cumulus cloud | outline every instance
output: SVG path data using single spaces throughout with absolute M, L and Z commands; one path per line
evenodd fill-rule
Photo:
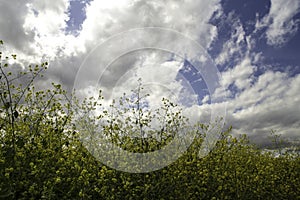
M 79 51 L 80 46 L 73 35 L 67 35 L 65 30 L 67 26 L 67 22 L 69 18 L 67 11 L 69 6 L 69 0 L 57 0 L 50 2 L 34 0 L 26 5 L 28 10 L 23 26 L 24 32 L 34 34 L 34 41 L 30 44 L 33 50 L 32 54 L 40 57 L 44 56 L 47 59 L 51 61 L 75 54 Z
M 126 0 L 110 1 L 93 1 L 86 9 L 86 14 L 87 18 L 83 23 L 80 37 L 84 40 L 91 43 L 90 45 L 95 45 L 95 41 L 100 42 L 113 35 L 132 28 L 151 27 L 162 27 L 176 30 L 190 37 L 198 42 L 205 47 L 209 46 L 212 41 L 216 36 L 216 28 L 208 23 L 210 18 L 215 11 L 219 8 L 217 0 L 211 1 L 206 0 L 202 1 L 180 0 L 175 0 L 160 1 L 156 0 L 150 1 L 134 0 Z
M 298 29 L 299 23 L 299 19 L 292 18 L 300 11 L 300 2 L 297 0 L 289 0 L 285 1 L 277 0 L 271 0 L 271 6 L 269 14 L 262 19 L 263 20 L 256 23 L 256 27 L 258 30 L 262 28 L 267 27 L 266 35 L 268 44 L 274 46 L 281 46 L 285 44 L 291 37 L 295 35 Z
M 260 136 L 266 136 L 272 129 L 277 130 L 286 138 L 295 139 L 299 134 L 299 126 L 300 112 L 299 105 L 300 101 L 299 96 L 295 94 L 295 91 L 299 91 L 300 87 L 299 83 L 300 79 L 299 75 L 293 78 L 288 78 L 287 73 L 273 72 L 269 71 L 259 77 L 258 81 L 249 89 L 238 95 L 238 97 L 228 103 L 228 113 L 230 122 L 240 129 L 239 132 L 244 131 L 242 132 L 248 133 L 253 136 L 257 136 L 259 134 L 264 134 Z M 261 141 L 255 141 L 259 143 Z
M 258 68 L 255 64 L 257 55 L 253 53 L 251 54 L 245 53 L 245 55 L 238 64 L 222 73 L 221 85 L 227 89 L 227 95 L 230 97 L 227 102 L 226 107 L 226 122 L 234 127 L 233 134 L 240 134 L 247 133 L 253 141 L 258 144 L 265 144 L 269 142 L 268 137 L 270 136 L 271 130 L 277 130 L 286 139 L 293 140 L 299 136 L 300 115 L 299 104 L 299 95 L 295 92 L 300 90 L 299 79 L 300 81 L 300 76 L 289 77 L 287 73 L 280 72 L 268 71 L 256 77 L 254 74 Z M 206 105 L 202 108 L 207 112 L 208 108 L 212 109 L 219 106 L 221 106 L 212 104 L 213 105 Z M 237 88 L 233 90 L 230 88 L 233 84 Z
M 195 40 L 203 46 L 207 48 L 216 36 L 216 28 L 209 24 L 209 20 L 212 15 L 219 7 L 217 0 L 209 1 L 208 0 L 195 2 L 188 0 L 178 0 L 174 1 L 170 0 L 164 2 L 158 1 L 136 1 L 132 0 L 104 1 L 92 1 L 85 7 L 86 19 L 82 25 L 82 29 L 77 37 L 66 33 L 70 2 L 67 0 L 57 0 L 50 2 L 34 0 L 29 0 L 21 4 L 22 3 L 2 3 L 3 12 L 2 23 L 4 27 L 9 25 L 8 20 L 5 15 L 6 11 L 10 11 L 11 18 L 15 22 L 9 26 L 16 28 L 18 36 L 13 35 L 9 32 L 1 31 L 4 35 L 3 39 L 12 45 L 21 47 L 18 53 L 20 59 L 24 61 L 29 60 L 32 62 L 50 61 L 49 77 L 60 80 L 70 88 L 73 86 L 70 80 L 75 78 L 74 74 L 78 69 L 86 56 L 96 47 L 102 42 L 115 35 L 133 28 L 150 27 L 161 27 L 175 30 Z M 150 36 L 147 40 L 155 40 L 159 43 L 165 38 L 153 38 Z M 100 58 L 94 57 L 96 63 Z M 95 66 L 96 71 L 99 65 Z M 22 44 L 17 42 L 22 40 Z M 124 42 L 124 46 L 128 45 Z
M 256 68 L 256 66 L 253 66 L 249 57 L 245 57 L 240 63 L 233 68 L 228 69 L 228 70 L 222 73 L 222 80 L 221 78 L 222 86 L 226 88 L 227 88 L 232 84 L 233 84 L 240 90 L 248 89 L 251 85 L 253 78 L 252 76 Z
M 64 22 L 68 20 L 68 14 L 66 13 L 69 3 L 67 0 L 58 0 L 50 2 L 46 1 L 40 1 L 36 0 L 29 3 L 27 4 L 28 12 L 24 25 L 24 29 L 30 31 L 35 30 L 39 34 L 43 36 L 47 35 L 48 36 L 60 34 L 60 31 L 64 30 L 66 26 L 66 22 Z
M 232 28 L 231 35 L 230 39 L 226 41 L 223 45 L 221 53 L 219 54 L 215 60 L 215 62 L 219 65 L 223 65 L 227 62 L 231 60 L 236 53 L 239 56 L 243 55 L 242 48 L 246 41 L 245 40 L 245 32 L 242 25 L 239 20 L 240 19 L 233 18 L 235 17 L 231 14 L 229 14 L 229 15 L 225 20 L 231 23 L 232 23 Z
M 28 0 L 22 1 L 22 2 L 17 0 L 14 0 L 10 1 L 1 1 L 0 4 L 0 24 L 1 28 L 0 35 L 1 39 L 5 41 L 14 48 L 21 51 L 26 51 L 26 47 L 28 46 L 30 42 L 32 42 L 34 38 L 34 34 L 30 33 L 26 33 L 23 28 L 23 23 L 24 25 L 25 20 L 24 16 L 27 14 L 28 10 L 26 4 L 30 1 Z
M 218 1 L 205 1 L 193 2 L 188 0 L 182 1 L 142 1 L 120 0 L 112 3 L 107 1 L 92 1 L 86 8 L 86 19 L 82 25 L 82 30 L 77 38 L 81 41 L 84 41 L 87 50 L 95 48 L 113 36 L 129 29 L 148 27 L 160 27 L 177 31 L 196 41 L 205 47 L 209 46 L 216 36 L 216 31 L 215 27 L 209 24 L 209 20 L 212 15 L 218 8 Z M 182 87 L 180 83 L 175 84 L 176 75 L 182 64 L 174 60 L 174 56 L 170 52 L 164 62 L 158 61 L 149 64 L 152 54 L 144 55 L 143 62 L 138 58 L 138 54 L 131 54 L 131 56 L 116 58 L 112 58 L 114 48 L 118 49 L 131 46 L 135 41 L 136 35 L 132 35 L 132 40 L 122 42 L 122 47 L 116 45 L 108 50 L 112 53 L 100 52 L 88 61 L 90 66 L 94 66 L 94 70 L 91 68 L 89 74 L 81 75 L 87 80 L 91 80 L 91 74 L 97 74 L 96 71 L 103 70 L 105 71 L 102 77 L 101 84 L 106 90 L 110 92 L 114 89 L 116 91 L 125 91 L 132 86 L 130 76 L 134 73 L 145 81 L 150 83 L 150 79 L 154 82 L 170 87 L 178 94 Z M 170 35 L 156 35 L 146 34 L 142 36 L 150 44 L 156 46 L 165 46 L 162 44 L 173 43 L 172 38 L 166 38 Z M 104 66 L 100 64 L 103 60 L 113 60 L 112 66 Z M 124 82 L 123 87 L 119 89 L 115 87 L 116 82 Z M 156 91 L 157 95 L 165 93 L 161 86 L 161 91 Z M 155 59 L 159 60 L 157 53 Z M 158 54 L 164 54 L 160 50 Z M 181 47 L 180 41 L 177 46 Z M 204 10 L 199 13 L 199 9 Z M 123 67 L 115 67 L 119 65 Z
M 265 68 L 263 62 L 263 57 L 261 52 L 256 52 L 256 39 L 257 29 L 251 32 L 246 35 L 244 28 L 231 12 L 228 16 L 222 16 L 224 21 L 233 20 L 231 33 L 231 37 L 223 44 L 221 52 L 217 55 L 215 60 L 218 65 L 222 66 L 226 65 L 225 70 L 221 72 L 221 86 L 225 88 L 225 94 L 223 90 L 216 90 L 216 95 L 223 95 L 229 97 L 226 103 L 226 122 L 234 127 L 234 134 L 240 134 L 247 133 L 254 143 L 263 144 L 271 140 L 266 140 L 270 134 L 271 130 L 277 130 L 286 139 L 292 140 L 299 137 L 299 123 L 300 117 L 299 106 L 299 96 L 294 92 L 299 89 L 299 75 L 294 77 L 289 77 L 288 73 L 269 71 L 264 72 Z M 264 24 L 267 28 L 267 36 L 269 41 L 273 41 L 272 45 L 281 45 L 281 38 L 286 38 L 287 34 L 274 34 L 280 32 L 276 32 L 275 28 L 286 30 L 284 26 L 280 27 L 278 23 L 285 24 L 290 20 L 295 23 L 291 17 L 296 13 L 288 7 L 292 5 L 288 3 L 283 12 L 275 12 L 281 3 L 277 1 L 278 5 L 273 3 L 273 11 L 271 7 L 270 14 L 263 19 L 266 20 L 272 16 L 273 21 L 268 24 Z M 207 119 L 209 111 L 220 106 L 219 104 L 205 104 L 197 107 L 200 111 L 202 118 Z M 270 31 L 275 31 L 271 35 Z M 272 65 L 268 68 L 272 69 Z M 289 66 L 281 66 L 285 68 Z
M 145 50 L 143 51 L 137 51 L 130 54 L 125 55 L 106 69 L 105 73 L 101 81 L 101 85 L 104 91 L 106 91 L 108 96 L 113 94 L 116 97 L 121 96 L 124 92 L 128 94 L 134 89 L 138 86 L 138 80 L 141 79 L 143 86 L 150 95 L 149 102 L 153 102 L 155 105 L 159 101 L 164 97 L 173 97 L 173 101 L 177 99 L 173 96 L 179 96 L 182 88 L 182 86 L 176 79 L 179 70 L 183 65 L 183 59 L 178 57 L 174 57 L 170 61 L 170 53 L 153 50 Z M 124 69 L 124 62 L 127 66 L 125 71 Z M 112 80 L 116 80 L 114 84 L 110 84 L 114 81 Z
M 262 145 L 265 145 L 271 142 L 268 138 L 270 136 L 271 130 L 275 130 L 282 135 L 285 140 L 293 141 L 299 137 L 300 115 L 300 109 L 299 105 L 300 101 L 299 94 L 295 91 L 300 91 L 300 76 L 289 77 L 287 73 L 282 72 L 268 71 L 256 77 L 254 75 L 257 68 L 253 63 L 256 61 L 254 56 L 250 57 L 248 55 L 241 59 L 241 62 L 229 69 L 223 72 L 221 82 L 223 87 L 227 89 L 227 96 L 231 97 L 226 102 L 226 112 L 225 121 L 234 127 L 233 132 L 235 134 L 247 134 L 254 143 Z M 208 121 L 209 114 L 214 108 L 216 111 L 220 104 L 205 104 L 201 106 L 197 106 L 197 108 L 201 114 L 197 117 Z M 232 83 L 236 86 L 236 90 L 229 90 Z
M 25 67 L 29 64 L 35 64 L 47 61 L 50 62 L 54 61 L 75 53 L 77 52 L 76 38 L 71 35 L 66 35 L 64 30 L 66 27 L 66 20 L 68 20 L 68 14 L 67 12 L 69 4 L 68 0 L 56 0 L 51 2 L 32 0 L 11 2 L 1 1 L 1 10 L 0 14 L 1 18 L 0 22 L 1 26 L 0 37 L 6 43 L 6 47 L 5 51 L 9 54 L 13 52 L 17 54 L 20 61 Z

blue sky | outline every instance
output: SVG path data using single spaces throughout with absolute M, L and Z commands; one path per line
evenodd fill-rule
M 67 22 L 67 24 L 66 31 L 76 35 L 80 32 L 82 23 L 83 23 L 86 18 L 85 8 L 86 6 L 91 0 L 87 0 L 83 1 L 73 0 L 74 1 L 70 1 L 69 10 L 68 8 L 69 15 L 69 19 Z
M 88 83 L 95 79 L 99 78 L 108 99 L 135 87 L 138 76 L 142 77 L 152 95 L 147 101 L 155 103 L 164 95 L 175 101 L 185 102 L 183 106 L 191 119 L 210 122 L 211 112 L 226 108 L 226 123 L 234 126 L 233 134 L 247 134 L 255 143 L 265 143 L 272 129 L 277 130 L 283 137 L 292 142 L 300 139 L 300 53 L 300 0 L 204 0 L 200 1 L 184 0 L 149 1 L 133 0 L 57 0 L 50 1 L 32 0 L 21 1 L 12 0 L 0 2 L 0 37 L 6 44 L 6 53 L 15 52 L 20 56 L 17 65 L 42 62 L 46 60 L 50 62 L 50 68 L 47 72 L 46 77 L 39 85 L 46 89 L 52 81 L 61 82 L 69 91 L 79 82 L 83 95 L 91 94 L 99 87 Z M 111 56 L 120 49 L 131 46 L 139 38 L 135 34 L 120 46 L 115 45 L 107 46 L 108 53 L 102 48 L 111 42 L 110 38 L 129 30 L 146 27 L 157 27 L 175 31 L 185 36 L 188 41 L 193 40 L 206 52 L 199 56 L 198 61 L 210 59 L 214 66 L 203 65 L 198 67 L 192 66 L 189 60 L 173 53 L 156 49 L 141 49 L 115 57 Z M 214 74 L 213 66 L 219 71 L 218 87 L 210 92 L 207 86 L 208 82 L 201 76 L 205 71 L 198 73 L 201 67 Z M 146 34 L 144 39 L 158 46 L 172 42 L 170 38 L 164 39 L 163 35 L 152 37 Z M 212 97 L 225 97 L 219 103 L 212 102 Z M 102 62 L 110 62 L 110 66 L 101 66 Z M 101 78 L 95 76 L 103 72 Z

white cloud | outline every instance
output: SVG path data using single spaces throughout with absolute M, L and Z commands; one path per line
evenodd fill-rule
M 221 73 L 221 86 L 226 89 L 233 84 L 236 86 L 237 90 L 233 91 L 217 89 L 214 95 L 219 96 L 231 96 L 232 98 L 227 101 L 226 123 L 234 126 L 233 134 L 241 134 L 245 133 L 249 135 L 255 143 L 263 143 L 267 142 L 267 136 L 269 136 L 271 129 L 277 130 L 282 134 L 285 139 L 295 139 L 299 133 L 300 117 L 299 96 L 300 86 L 299 82 L 300 78 L 299 75 L 293 78 L 289 77 L 287 73 L 268 71 L 257 77 L 254 77 L 254 73 L 259 69 L 263 71 L 264 67 L 261 62 L 263 58 L 261 52 L 254 52 L 256 41 L 252 34 L 246 35 L 241 24 L 238 20 L 234 20 L 233 26 L 233 31 L 229 40 L 224 43 L 222 51 L 215 60 L 217 64 L 222 65 L 231 61 L 233 66 L 229 66 L 227 70 Z M 216 110 L 221 104 L 211 104 L 198 107 L 200 113 L 203 119 L 207 119 L 211 110 Z M 277 21 L 282 17 L 282 13 L 277 16 L 274 12 L 273 14 Z M 276 35 L 276 38 L 280 37 L 284 37 L 287 35 Z M 227 18 L 232 19 L 231 14 Z M 272 39 L 270 34 L 268 39 Z
M 69 17 L 67 12 L 69 4 L 68 0 L 57 0 L 49 2 L 47 1 L 29 0 L 27 1 L 8 1 L 1 1 L 0 21 L 1 28 L 0 35 L 1 39 L 5 42 L 7 47 L 6 50 L 8 54 L 13 52 L 17 54 L 20 61 L 26 66 L 31 63 L 40 63 L 46 61 L 52 61 L 75 53 L 79 47 L 77 47 L 75 37 L 70 35 L 65 35 L 66 21 Z
M 33 39 L 34 35 L 29 33 L 25 33 L 22 27 L 24 23 L 24 17 L 27 13 L 27 9 L 26 4 L 29 1 L 23 1 L 13 0 L 11 1 L 0 1 L 0 27 L 1 25 L 0 36 L 2 40 L 3 40 L 9 45 L 13 48 L 18 49 L 16 50 L 24 51 L 28 45 Z
M 161 103 L 162 98 L 167 98 L 175 103 L 179 103 L 180 98 L 182 95 L 183 85 L 175 79 L 178 73 L 179 69 L 183 67 L 183 59 L 178 57 L 173 57 L 173 60 L 169 60 L 171 54 L 167 53 L 163 53 L 159 51 L 148 50 L 143 52 L 136 52 L 133 54 L 129 54 L 121 58 L 118 62 L 114 63 L 106 70 L 107 74 L 105 75 L 104 79 L 111 77 L 116 77 L 115 84 L 102 84 L 101 87 L 104 91 L 110 91 L 104 93 L 106 98 L 112 98 L 116 99 L 122 96 L 124 92 L 129 95 L 132 90 L 137 88 L 138 84 L 138 79 L 141 79 L 144 88 L 144 92 L 150 94 L 150 95 L 147 99 L 151 108 L 157 108 Z M 132 65 L 128 69 L 124 70 L 123 64 L 129 61 Z M 190 93 L 184 95 L 192 96 L 192 94 Z M 110 78 L 110 82 L 114 81 Z M 118 71 L 119 75 L 115 72 Z
M 60 59 L 62 57 L 67 56 L 78 51 L 80 45 L 76 40 L 74 36 L 70 35 L 66 35 L 65 31 L 69 17 L 67 12 L 69 5 L 69 0 L 57 0 L 49 2 L 45 1 L 34 0 L 27 4 L 28 12 L 25 17 L 25 21 L 23 27 L 25 32 L 34 34 L 34 40 L 31 44 L 33 51 L 32 53 L 39 57 L 46 56 L 48 60 Z
M 101 42 L 114 35 L 132 28 L 155 26 L 173 29 L 182 33 L 195 40 L 205 47 L 209 45 L 216 36 L 216 28 L 208 23 L 211 16 L 218 8 L 218 1 L 202 1 L 194 2 L 190 0 L 169 0 L 164 2 L 160 1 L 123 0 L 109 1 L 110 0 L 92 1 L 86 8 L 86 19 L 82 25 L 82 29 L 78 37 L 70 35 L 66 35 L 65 31 L 69 17 L 67 12 L 70 2 L 67 0 L 44 1 L 34 0 L 28 0 L 21 3 L 18 1 L 5 1 L 1 2 L 0 23 L 1 27 L 0 36 L 5 41 L 14 49 L 17 47 L 17 53 L 22 61 L 30 60 L 32 62 L 50 61 L 57 66 L 50 65 L 60 71 L 69 70 L 74 63 L 70 60 L 76 56 L 83 60 L 84 56 Z M 68 75 L 64 71 L 56 74 L 63 74 Z M 150 41 L 156 38 L 149 38 Z M 78 68 L 80 64 L 79 62 L 76 67 Z
M 293 78 L 288 78 L 287 74 L 278 72 L 273 72 L 269 71 L 259 77 L 257 82 L 250 88 L 244 91 L 228 102 L 227 113 L 227 120 L 229 124 L 234 124 L 235 132 L 246 133 L 253 137 L 257 136 L 258 133 L 263 137 L 270 133 L 270 129 L 276 129 L 283 134 L 284 138 L 295 137 L 299 133 L 299 129 L 297 131 L 296 127 L 299 127 L 300 111 L 299 105 L 300 101 L 299 94 L 296 94 L 296 91 L 300 91 L 300 77 L 299 75 Z M 255 142 L 260 143 L 264 141 L 256 141 Z
M 256 66 L 253 66 L 251 62 L 251 58 L 248 56 L 246 56 L 240 63 L 233 68 L 231 68 L 226 71 L 222 73 L 222 76 L 221 83 L 224 88 L 229 88 L 227 87 L 231 84 L 235 84 L 239 90 L 247 89 L 251 86 L 252 76 L 255 70 L 256 70 Z
M 146 1 L 135 0 L 122 0 L 111 3 L 111 1 L 92 1 L 90 5 L 86 7 L 86 19 L 82 25 L 82 30 L 77 38 L 84 43 L 87 50 L 88 51 L 105 41 L 110 37 L 132 28 L 151 27 L 161 27 L 178 31 L 195 40 L 203 46 L 208 47 L 217 35 L 216 28 L 208 23 L 209 20 L 213 13 L 219 8 L 218 1 L 198 1 L 196 2 L 188 0 Z M 161 96 L 165 93 L 165 89 L 172 91 L 174 96 L 178 96 L 183 87 L 182 83 L 175 81 L 178 71 L 182 65 L 182 61 L 178 60 L 174 60 L 174 56 L 170 54 L 164 55 L 164 53 L 158 51 L 153 54 L 144 54 L 144 58 L 139 58 L 137 54 L 119 58 L 109 58 L 112 54 L 101 53 L 94 57 L 91 66 L 95 66 L 95 70 L 91 69 L 92 74 L 96 74 L 96 70 L 105 70 L 99 69 L 102 57 L 109 56 L 103 59 L 117 59 L 105 71 L 104 77 L 102 80 L 102 86 L 108 91 L 105 95 L 109 96 L 114 88 L 114 92 L 121 94 L 125 91 L 130 90 L 136 85 L 136 79 L 140 77 L 146 82 L 155 82 L 164 87 L 156 87 L 153 93 L 154 97 L 154 101 L 161 100 Z M 143 35 L 146 41 L 153 41 L 161 46 L 165 43 L 170 42 L 170 38 L 164 38 L 165 34 L 160 37 L 149 35 Z M 185 96 L 190 95 L 193 102 L 196 98 L 191 94 L 191 90 L 185 90 Z M 117 49 L 124 48 L 116 45 L 115 47 L 111 47 L 109 51 L 113 52 Z M 124 41 L 122 46 L 132 46 L 131 41 Z M 87 81 L 91 79 L 91 73 L 85 75 Z M 134 41 L 136 36 L 132 36 Z M 203 62 L 206 59 L 202 57 Z M 118 87 L 114 86 L 116 82 Z M 182 45 L 179 42 L 178 46 Z
M 219 7 L 217 0 L 209 1 L 208 0 L 195 2 L 188 0 L 148 1 L 132 0 L 104 1 L 92 1 L 86 8 L 86 19 L 82 25 L 82 29 L 78 37 L 70 35 L 66 35 L 65 31 L 69 17 L 67 13 L 70 1 L 66 0 L 57 0 L 50 2 L 35 0 L 29 0 L 23 5 L 20 13 L 16 10 L 12 12 L 17 14 L 18 23 L 11 26 L 16 26 L 20 29 L 24 36 L 20 37 L 20 41 L 24 40 L 25 36 L 30 36 L 28 40 L 27 44 L 20 44 L 22 50 L 17 52 L 22 61 L 30 60 L 32 62 L 51 61 L 50 63 L 52 78 L 61 80 L 65 83 L 70 83 L 70 76 L 75 73 L 66 71 L 67 70 L 72 71 L 77 70 L 84 57 L 95 47 L 112 36 L 128 29 L 153 26 L 171 29 L 178 31 L 195 40 L 207 48 L 216 36 L 216 28 L 208 23 L 211 16 Z M 143 68 L 145 74 L 153 74 L 153 67 Z M 157 43 L 163 42 L 164 36 L 160 38 L 153 38 L 149 37 L 148 40 L 157 40 Z M 7 7 L 12 8 L 16 5 L 6 3 Z M 94 57 L 94 63 L 98 63 L 99 57 Z M 156 76 L 161 76 L 165 73 L 156 73 Z M 96 68 L 91 71 L 98 70 L 99 65 L 95 66 Z M 167 69 L 167 62 L 162 67 Z M 123 68 L 119 73 L 123 74 L 122 70 L 128 70 Z M 165 80 L 165 78 L 160 77 L 160 80 Z M 76 55 L 75 59 L 78 63 L 73 63 Z M 86 75 L 87 81 L 90 77 Z M 16 39 L 12 38 L 11 43 Z M 11 37 L 8 33 L 6 37 Z M 112 78 L 111 83 L 115 82 Z M 124 46 L 128 45 L 124 42 Z M 72 85 L 67 86 L 72 88 Z M 112 47 L 111 51 L 114 51 Z
M 256 23 L 256 29 L 258 30 L 264 27 L 267 27 L 266 35 L 268 44 L 274 46 L 281 46 L 285 44 L 293 36 L 294 36 L 298 29 L 299 23 L 300 21 L 292 18 L 300 11 L 300 4 L 299 0 L 288 0 L 284 1 L 280 0 L 271 0 L 271 6 L 269 14 L 262 19 L 263 20 Z
M 55 0 L 50 2 L 48 1 L 43 1 L 35 0 L 31 3 L 28 3 L 27 6 L 29 12 L 25 19 L 24 27 L 25 31 L 29 31 L 36 30 L 38 35 L 45 36 L 59 35 L 64 30 L 66 26 L 66 22 L 69 18 L 66 12 L 70 3 L 66 0 Z
M 230 14 L 227 20 L 230 21 L 232 21 L 233 27 L 232 25 L 233 28 L 230 39 L 223 44 L 222 50 L 221 52 L 215 60 L 216 63 L 220 65 L 224 65 L 227 62 L 233 59 L 233 55 L 236 54 L 240 55 L 241 56 L 243 52 L 242 51 L 241 49 L 243 44 L 245 44 L 245 32 L 239 20 L 232 18 L 234 17 Z
M 216 36 L 216 28 L 208 23 L 208 22 L 214 11 L 218 10 L 218 0 L 210 1 L 206 0 L 202 1 L 181 0 L 175 0 L 159 1 L 155 0 L 151 1 L 131 0 L 122 0 L 111 3 L 112 1 L 105 0 L 101 1 L 93 1 L 86 9 L 87 18 L 82 25 L 82 29 L 80 36 L 82 40 L 87 40 L 91 45 L 95 45 L 95 41 L 100 42 L 113 35 L 132 28 L 149 27 L 161 27 L 173 29 L 186 35 L 197 41 L 205 47 L 208 47 L 212 41 Z
M 203 99 L 202 100 L 202 104 L 204 104 L 208 103 L 208 102 L 210 99 L 209 95 L 205 95 Z
M 228 16 L 227 21 L 233 21 L 231 37 L 223 44 L 222 50 L 216 58 L 215 61 L 218 65 L 225 66 L 225 71 L 221 72 L 220 84 L 225 90 L 221 89 L 217 89 L 214 95 L 219 97 L 220 96 L 231 96 L 243 90 L 250 88 L 252 83 L 254 80 L 253 74 L 257 69 L 256 63 L 260 60 L 261 54 L 251 51 L 255 46 L 255 40 L 251 36 L 246 34 L 242 25 L 238 18 L 236 20 L 231 12 Z M 228 87 L 234 85 L 239 91 L 230 91 Z

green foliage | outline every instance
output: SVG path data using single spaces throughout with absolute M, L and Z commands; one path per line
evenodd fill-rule
M 235 138 L 230 135 L 230 129 L 222 133 L 221 137 L 216 146 L 209 155 L 203 158 L 198 157 L 199 148 L 208 125 L 199 123 L 193 129 L 198 136 L 188 150 L 174 163 L 160 170 L 149 173 L 134 174 L 117 171 L 102 164 L 89 153 L 79 140 L 80 133 L 75 127 L 73 122 L 76 117 L 74 110 L 84 112 L 89 125 L 97 125 L 96 120 L 104 122 L 99 124 L 104 128 L 103 135 L 110 136 L 110 141 L 131 152 L 143 152 L 154 151 L 163 147 L 170 141 L 180 128 L 185 127 L 188 122 L 182 115 L 180 109 L 170 101 L 164 99 L 161 108 L 155 111 L 145 110 L 141 106 L 144 96 L 139 96 L 141 87 L 134 91 L 136 97 L 131 99 L 124 95 L 118 103 L 114 102 L 108 110 L 103 109 L 95 116 L 96 107 L 101 107 L 101 92 L 98 99 L 85 100 L 82 104 L 70 99 L 60 85 L 52 84 L 51 89 L 39 91 L 34 88 L 34 81 L 47 67 L 47 63 L 17 71 L 11 71 L 10 59 L 17 59 L 15 55 L 4 58 L 1 53 L 0 69 L 0 199 L 300 199 L 300 161 L 299 154 L 287 154 L 276 158 L 270 154 L 262 152 L 254 146 L 250 144 L 246 137 Z M 132 138 L 136 134 L 158 134 L 160 140 L 148 139 L 141 137 L 137 139 Z M 151 129 L 152 120 L 157 120 L 160 127 L 156 130 Z M 20 79 L 28 80 L 19 84 Z

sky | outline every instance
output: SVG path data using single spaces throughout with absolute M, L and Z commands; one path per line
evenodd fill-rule
M 37 84 L 42 88 L 49 88 L 51 82 L 59 82 L 68 90 L 77 89 L 81 96 L 93 95 L 99 88 L 103 89 L 107 101 L 135 89 L 140 77 L 145 87 L 145 92 L 151 93 L 146 105 L 156 107 L 164 96 L 181 105 L 184 111 L 192 121 L 209 122 L 215 114 L 223 116 L 227 125 L 233 125 L 233 134 L 247 134 L 255 144 L 268 144 L 271 130 L 276 130 L 284 139 L 293 142 L 300 140 L 300 30 L 300 0 L 294 0 L 158 0 L 28 0 L 0 0 L 0 39 L 5 42 L 4 52 L 18 54 L 18 60 L 15 65 L 25 67 L 31 63 L 49 62 L 50 66 L 43 79 Z

